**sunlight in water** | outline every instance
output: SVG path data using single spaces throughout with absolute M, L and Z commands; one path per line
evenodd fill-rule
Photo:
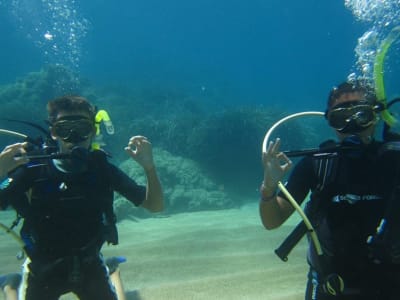
M 73 0 L 11 0 L 8 7 L 20 31 L 28 37 L 35 45 L 41 49 L 47 63 L 63 65 L 76 70 L 79 68 L 80 58 L 82 54 L 82 39 L 86 36 L 89 26 L 88 20 L 80 16 L 77 3 Z

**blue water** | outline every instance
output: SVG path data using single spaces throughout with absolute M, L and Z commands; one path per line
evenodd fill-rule
M 58 64 L 68 67 L 92 84 L 87 93 L 99 105 L 110 111 L 112 118 L 120 121 L 118 132 L 124 138 L 133 131 L 126 126 L 134 118 L 149 116 L 156 120 L 173 118 L 180 113 L 181 123 L 185 124 L 185 119 L 205 108 L 211 115 L 227 105 L 239 106 L 249 104 L 253 107 L 260 105 L 286 112 L 324 111 L 328 93 L 333 86 L 343 81 L 352 73 L 357 77 L 372 77 L 374 58 L 381 43 L 390 31 L 400 24 L 400 3 L 396 0 L 344 0 L 340 1 L 256 0 L 248 2 L 239 0 L 206 0 L 198 1 L 176 0 L 95 1 L 61 0 L 0 0 L 0 85 L 12 83 L 29 72 L 36 72 L 48 65 Z M 238 149 L 255 149 L 259 147 L 262 132 L 252 132 L 253 144 L 243 141 L 250 138 L 247 130 L 260 130 L 245 126 L 248 122 L 239 118 L 235 122 L 215 130 L 202 124 L 196 128 L 208 128 L 215 140 L 222 144 L 234 141 L 236 150 L 215 148 L 214 152 L 228 151 L 233 158 L 225 161 L 228 166 L 244 151 Z M 35 98 L 31 89 L 18 99 L 3 97 L 0 101 L 16 107 L 2 108 L 14 118 L 20 118 L 19 111 L 24 102 L 32 101 L 26 107 L 44 107 L 46 100 L 62 91 L 46 88 L 47 80 L 41 86 L 44 92 Z M 400 96 L 397 79 L 400 69 L 400 42 L 396 41 L 388 52 L 385 64 L 385 80 L 388 99 Z M 189 155 L 181 148 L 189 144 L 194 149 L 200 149 L 199 145 L 187 140 L 194 133 L 176 128 L 176 137 L 184 144 L 170 150 Z M 287 141 L 306 144 L 299 131 L 294 129 Z M 152 139 L 159 140 L 158 131 L 154 132 L 149 126 L 140 129 Z M 254 158 L 254 169 L 259 169 L 258 153 L 245 155 Z M 248 119 L 263 122 L 254 115 L 249 115 Z M 129 86 L 126 91 L 120 88 L 120 83 Z M 34 120 L 43 119 L 31 112 Z M 226 168 L 222 163 L 217 169 Z M 400 104 L 396 113 L 400 116 Z M 194 125 L 182 125 L 185 129 Z M 212 137 L 203 134 L 205 140 Z M 103 87 L 111 84 L 114 88 Z M 242 138 L 240 143 L 236 134 Z
M 323 109 L 328 91 L 335 84 L 345 79 L 354 66 L 355 60 L 354 48 L 358 38 L 370 24 L 357 21 L 342 1 L 318 1 L 277 0 L 267 1 L 212 0 L 194 1 L 175 0 L 167 1 L 158 0 L 118 1 L 36 1 L 6 0 L 0 2 L 0 39 L 2 46 L 0 50 L 0 83 L 8 83 L 30 71 L 36 71 L 47 63 L 65 60 L 66 55 L 59 55 L 52 61 L 44 52 L 49 51 L 44 44 L 43 34 L 53 26 L 50 21 L 70 24 L 68 20 L 53 15 L 63 9 L 62 4 L 77 11 L 71 17 L 86 21 L 84 36 L 78 41 L 79 61 L 75 67 L 84 76 L 97 83 L 125 82 L 137 85 L 156 84 L 188 89 L 195 93 L 226 93 L 226 103 L 276 104 L 285 106 L 294 111 L 306 109 Z M 59 11 L 53 9 L 57 4 L 62 6 Z M 39 32 L 34 32 L 33 27 L 39 27 Z M 18 7 L 17 15 L 11 11 Z M 66 51 L 76 49 L 66 46 Z
M 171 97 L 194 99 L 198 101 L 219 102 L 207 107 L 212 114 L 220 104 L 238 106 L 245 104 L 279 107 L 283 111 L 324 110 L 328 93 L 333 86 L 343 81 L 353 72 L 358 76 L 363 76 L 359 63 L 367 56 L 369 48 L 360 44 L 360 38 L 368 32 L 377 33 L 372 47 L 374 51 L 387 33 L 400 22 L 400 2 L 396 0 L 251 0 L 168 0 L 0 0 L 0 93 L 3 85 L 12 84 L 30 72 L 36 72 L 47 65 L 61 64 L 80 74 L 97 88 L 110 84 L 125 84 L 132 88 L 141 87 L 171 91 Z M 186 146 L 191 141 L 196 147 L 184 147 L 176 142 L 178 150 L 201 157 L 206 171 L 217 178 L 218 191 L 227 191 L 237 203 L 258 200 L 258 185 L 262 178 L 260 159 L 261 134 L 247 134 L 255 127 L 242 125 L 248 121 L 236 117 L 242 124 L 231 123 L 228 115 L 226 128 L 209 126 L 198 134 L 203 142 L 181 138 L 180 129 L 188 136 L 196 136 L 190 121 L 178 123 L 189 125 L 171 129 L 170 149 L 177 140 Z M 116 88 L 105 91 L 108 97 L 96 100 L 111 113 L 116 126 L 116 136 L 109 137 L 108 147 L 117 162 L 126 158 L 122 150 L 130 134 L 136 134 L 130 120 L 146 116 L 145 108 L 157 106 L 132 107 L 141 91 L 126 95 Z M 400 95 L 398 80 L 400 70 L 399 41 L 389 50 L 385 67 L 385 82 L 389 99 Z M 282 148 L 295 150 L 318 145 L 315 141 L 305 137 L 323 133 L 323 125 L 309 125 L 306 135 L 296 127 L 285 131 Z M 161 107 L 151 116 L 159 122 L 159 110 L 169 118 L 165 101 L 160 101 L 157 92 L 147 95 L 146 101 L 159 101 Z M 32 107 L 32 103 L 24 107 L 25 102 L 31 99 L 16 100 L 15 110 Z M 164 127 L 150 132 L 150 139 L 156 147 L 158 130 L 162 135 Z M 253 206 L 250 213 L 252 222 L 259 219 Z M 125 285 L 132 293 L 138 281 Z M 40 122 L 34 110 L 28 117 Z M 27 129 L 22 125 L 14 130 L 26 133 Z M 7 101 L 0 97 L 5 114 Z M 270 265 L 264 257 L 259 266 Z M 172 251 L 174 258 L 184 247 Z M 197 112 L 197 106 L 182 111 Z M 373 64 L 374 53 L 365 64 Z M 355 52 L 356 46 L 362 46 L 360 55 Z M 203 241 L 196 232 L 189 235 Z M 121 92 L 122 96 L 112 97 L 115 91 Z M 14 124 L 6 123 L 6 128 L 14 129 Z M 260 235 L 254 240 L 263 241 L 264 236 Z M 1 143 L 12 143 L 2 137 Z M 193 227 L 202 228 L 204 221 Z M 243 246 L 243 231 L 240 235 L 240 241 Z M 10 253 L 8 249 L 2 249 L 1 253 Z M 34 108 L 42 107 L 47 99 Z M 212 220 L 226 220 L 208 216 Z M 167 189 L 176 189 L 172 183 Z M 17 120 L 19 115 L 9 114 Z M 8 266 L 7 272 L 16 270 Z M 159 247 L 150 243 L 152 249 Z M 126 254 L 135 252 L 130 248 Z M 238 135 L 236 128 L 243 130 Z M 188 184 L 180 185 L 192 189 Z M 140 234 L 145 238 L 152 235 Z M 144 261 L 156 261 L 152 258 Z M 134 267 L 127 270 L 138 270 Z

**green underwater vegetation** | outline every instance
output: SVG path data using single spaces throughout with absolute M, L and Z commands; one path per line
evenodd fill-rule
M 214 210 L 231 208 L 237 206 L 221 185 L 219 186 L 205 173 L 197 162 L 193 160 L 172 154 L 165 150 L 158 148 L 153 148 L 154 157 L 161 183 L 164 188 L 164 192 L 166 207 L 164 214 L 205 210 Z M 127 200 L 118 194 L 114 203 L 116 213 L 119 220 L 129 216 L 150 216 L 151 214 L 140 208 L 134 208 Z M 145 185 L 145 177 L 141 168 L 133 160 L 129 159 L 120 164 L 120 168 L 131 177 L 140 183 Z
M 49 66 L 37 72 L 32 72 L 14 82 L 0 87 L 3 118 L 7 118 L 35 122 L 45 127 L 45 106 L 48 100 L 66 94 L 79 94 L 86 97 L 97 106 L 108 111 L 115 127 L 115 134 L 108 137 L 103 128 L 103 133 L 105 144 L 104 149 L 112 155 L 112 162 L 140 181 L 142 176 L 133 162 L 127 159 L 123 149 L 131 135 L 146 135 L 153 144 L 155 158 L 165 193 L 167 206 L 166 213 L 230 208 L 239 206 L 258 199 L 258 185 L 262 177 L 261 156 L 261 146 L 266 131 L 277 121 L 288 114 L 284 107 L 254 106 L 226 106 L 215 103 L 216 99 L 200 100 L 187 91 L 178 87 L 146 87 L 123 85 L 109 85 L 97 86 L 78 76 L 64 67 L 56 66 Z M 312 124 L 295 121 L 289 125 L 281 125 L 276 135 L 285 141 L 285 149 L 298 149 L 307 144 L 316 147 L 319 143 L 320 131 Z M 146 216 L 140 209 L 127 209 L 123 201 L 117 196 L 116 206 L 119 217 L 123 218 L 130 214 L 137 216 Z M 8 122 L 1 119 L 1 128 L 21 131 L 26 134 L 38 135 L 39 133 L 24 125 Z M 15 141 L 6 137 L 2 138 L 2 143 L 6 144 Z

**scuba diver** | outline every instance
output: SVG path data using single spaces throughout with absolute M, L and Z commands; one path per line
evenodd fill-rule
M 114 128 L 113 124 L 111 120 L 107 111 L 103 109 L 98 111 L 96 107 L 95 123 L 96 133 L 96 134 L 94 139 L 92 143 L 92 149 L 97 150 L 99 150 L 101 147 L 106 145 L 103 140 L 103 136 L 101 132 L 101 124 L 103 123 L 104 126 L 108 135 L 113 135 L 115 131 Z
M 4 209 L 11 206 L 23 220 L 20 236 L 24 244 L 24 250 L 28 258 L 25 262 L 18 300 L 57 299 L 63 294 L 72 292 L 80 299 L 93 299 L 116 300 L 117 296 L 109 281 L 108 273 L 100 252 L 104 243 L 118 245 L 118 238 L 115 215 L 113 209 L 113 192 L 118 192 L 135 205 L 140 206 L 152 212 L 160 212 L 163 208 L 163 195 L 153 158 L 150 142 L 144 136 L 133 136 L 125 149 L 126 153 L 142 167 L 147 179 L 147 186 L 141 186 L 108 161 L 106 155 L 102 150 L 90 150 L 95 131 L 95 109 L 86 99 L 78 96 L 64 96 L 50 101 L 47 106 L 51 137 L 57 143 L 57 148 L 50 147 L 26 152 L 19 146 L 11 147 L 16 154 L 10 162 L 10 156 L 4 156 L 5 161 L 1 160 L 0 170 L 9 171 L 6 179 L 0 185 L 0 208 Z M 20 159 L 28 159 L 28 162 L 10 171 Z
M 333 89 L 329 95 L 325 117 L 330 127 L 334 129 L 339 142 L 331 140 L 322 143 L 317 154 L 304 156 L 295 166 L 284 187 L 298 204 L 302 204 L 311 190 L 311 195 L 306 207 L 305 211 L 319 239 L 323 255 L 319 254 L 315 245 L 310 238 L 307 259 L 309 265 L 308 280 L 305 295 L 305 300 L 351 299 L 392 300 L 400 298 L 400 255 L 399 231 L 392 232 L 399 228 L 399 211 L 394 204 L 400 195 L 398 186 L 400 178 L 399 146 L 396 142 L 376 141 L 374 135 L 379 119 L 379 113 L 384 109 L 377 99 L 374 88 L 362 80 L 344 82 Z M 259 205 L 260 217 L 265 228 L 270 230 L 281 226 L 295 210 L 284 191 L 277 192 L 278 185 L 293 166 L 289 156 L 280 150 L 281 140 L 277 139 L 269 142 L 262 158 L 264 170 L 264 177 L 260 188 L 261 200 Z M 392 229 L 389 235 L 382 229 L 388 219 Z

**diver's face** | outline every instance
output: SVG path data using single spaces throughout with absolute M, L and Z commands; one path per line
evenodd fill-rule
M 336 134 L 339 140 L 342 140 L 351 135 L 358 135 L 363 142 L 367 143 L 371 142 L 371 138 L 374 134 L 377 120 L 377 117 L 372 105 L 365 101 L 365 94 L 358 92 L 352 92 L 343 94 L 335 100 L 328 112 L 328 120 L 331 127 L 335 129 Z
M 59 149 L 61 153 L 67 153 L 71 151 L 73 147 L 82 147 L 86 149 L 90 148 L 95 131 L 94 121 L 89 118 L 91 117 L 87 114 L 82 112 L 60 112 L 57 116 L 56 121 L 52 124 L 51 131 L 52 138 L 57 141 L 59 145 Z

